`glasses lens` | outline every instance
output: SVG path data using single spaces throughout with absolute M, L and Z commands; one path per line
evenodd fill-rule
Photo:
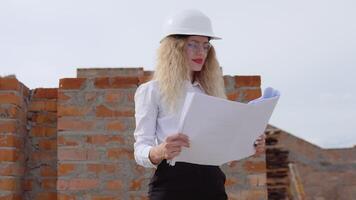
M 193 42 L 189 42 L 187 45 L 189 48 L 195 51 L 199 51 L 201 49 L 201 45 L 198 43 Z M 210 49 L 211 48 L 211 44 L 210 43 L 206 43 L 202 45 L 202 50 L 203 48 L 204 52 L 208 52 Z

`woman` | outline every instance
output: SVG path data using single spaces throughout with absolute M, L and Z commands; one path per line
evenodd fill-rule
M 166 163 L 179 154 L 183 148 L 189 148 L 189 137 L 183 133 L 177 133 L 179 119 L 183 102 L 187 92 L 203 93 L 226 99 L 222 74 L 216 57 L 214 47 L 208 42 L 212 39 L 220 39 L 214 35 L 209 18 L 199 11 L 195 10 L 186 10 L 175 15 L 168 19 L 165 28 L 165 33 L 158 50 L 158 61 L 153 80 L 143 84 L 137 89 L 135 96 L 135 115 L 136 119 L 135 140 L 135 158 L 138 164 L 147 167 L 157 168 L 149 186 L 149 198 L 156 200 L 167 199 L 171 200 L 178 199 L 186 200 L 193 199 L 228 199 L 224 187 L 225 175 L 218 166 L 199 165 L 190 163 L 178 162 L 173 167 Z

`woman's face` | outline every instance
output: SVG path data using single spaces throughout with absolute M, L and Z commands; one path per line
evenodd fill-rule
M 205 62 L 206 58 L 211 46 L 209 42 L 209 38 L 204 36 L 189 36 L 185 45 L 185 51 L 191 71 L 201 71 L 202 68 Z

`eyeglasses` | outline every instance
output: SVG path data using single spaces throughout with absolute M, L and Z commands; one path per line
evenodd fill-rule
M 188 48 L 197 52 L 202 48 L 204 52 L 204 53 L 208 53 L 209 49 L 210 51 L 211 45 L 210 43 L 206 43 L 202 44 L 195 42 L 188 42 L 187 45 Z

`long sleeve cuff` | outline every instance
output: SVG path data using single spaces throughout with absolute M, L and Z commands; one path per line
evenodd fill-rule
M 149 153 L 152 147 L 153 146 L 144 146 L 141 151 L 140 154 L 141 155 L 135 155 L 135 156 L 137 163 L 147 168 L 157 168 L 157 165 L 154 165 L 149 158 Z

